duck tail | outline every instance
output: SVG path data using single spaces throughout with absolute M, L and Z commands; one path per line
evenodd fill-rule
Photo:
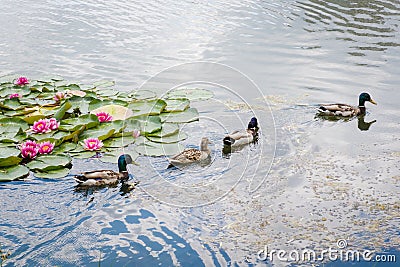
M 224 145 L 229 146 L 233 145 L 235 143 L 235 139 L 232 138 L 228 136 L 224 138 L 223 141 Z
M 75 176 L 74 175 L 74 180 L 79 183 L 84 183 L 87 179 L 84 175 L 80 174 Z

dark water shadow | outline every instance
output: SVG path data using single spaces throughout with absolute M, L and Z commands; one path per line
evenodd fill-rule
M 85 186 L 79 185 L 79 184 L 74 187 L 74 192 L 80 194 L 84 197 L 86 198 L 94 194 L 95 193 L 100 191 L 106 188 L 118 188 L 119 186 L 119 191 L 121 196 L 124 196 L 128 194 L 134 190 L 139 183 L 138 181 L 129 182 L 127 181 L 121 181 L 121 182 L 113 184 L 108 185 L 90 186 Z M 89 204 L 92 200 L 93 202 L 94 197 L 92 197 L 92 199 L 86 204 Z
M 337 122 L 349 122 L 355 119 L 355 117 L 348 118 L 344 117 L 336 116 L 326 116 L 317 114 L 314 118 L 315 119 L 319 120 L 323 120 Z M 378 120 L 374 120 L 366 122 L 365 119 L 365 115 L 361 115 L 357 117 L 357 118 L 358 121 L 357 126 L 360 131 L 367 131 L 370 129 L 371 125 L 375 123 Z
M 363 116 L 359 116 L 358 119 L 358 129 L 362 131 L 368 131 L 371 125 L 377 121 L 378 120 L 368 121 L 370 122 L 365 122 L 365 115 Z

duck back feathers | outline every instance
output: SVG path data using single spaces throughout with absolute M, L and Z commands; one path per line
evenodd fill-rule
M 240 131 L 234 131 L 224 137 L 223 142 L 225 146 L 239 146 L 243 145 L 248 144 L 254 141 L 257 135 L 258 129 L 258 123 L 257 118 L 253 117 L 248 124 L 248 126 L 246 130 Z
M 169 159 L 171 165 L 172 164 L 187 164 L 195 162 L 202 161 L 206 159 L 210 156 L 211 152 L 212 151 L 208 148 L 208 144 L 210 144 L 210 142 L 208 138 L 202 138 L 201 144 L 200 146 L 200 150 L 193 148 L 189 148 L 175 155 Z

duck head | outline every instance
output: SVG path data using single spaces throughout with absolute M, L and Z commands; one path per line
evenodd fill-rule
M 208 149 L 208 144 L 211 144 L 210 140 L 208 139 L 209 138 L 203 137 L 201 141 L 200 147 L 202 151 L 207 151 Z
M 368 101 L 375 105 L 377 105 L 377 103 L 373 100 L 369 94 L 364 92 L 365 93 L 361 93 L 359 97 L 359 106 L 364 106 L 366 101 Z
M 258 129 L 258 123 L 257 118 L 253 117 L 248 124 L 248 129 Z
M 118 164 L 119 172 L 127 172 L 127 164 L 131 164 L 134 162 L 129 154 L 122 154 L 118 159 Z

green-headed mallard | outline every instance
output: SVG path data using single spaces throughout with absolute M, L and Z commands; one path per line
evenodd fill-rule
M 200 150 L 193 148 L 189 148 L 175 155 L 169 159 L 170 164 L 174 165 L 177 164 L 177 165 L 182 164 L 187 164 L 205 160 L 206 159 L 210 156 L 211 152 L 207 145 L 211 143 L 208 138 L 203 137 L 201 141 L 200 148 Z
M 235 131 L 227 135 L 223 140 L 224 145 L 227 146 L 231 147 L 235 147 L 243 145 L 248 144 L 254 141 L 257 136 L 258 128 L 258 123 L 257 118 L 253 117 L 248 124 L 248 126 L 246 130 L 240 131 Z
M 134 162 L 129 154 L 123 154 L 118 159 L 118 165 L 119 173 L 111 170 L 102 170 L 87 172 L 77 175 L 73 178 L 82 186 L 98 186 L 114 184 L 121 180 L 126 180 L 129 176 L 127 169 L 127 164 L 131 164 Z
M 365 102 L 368 101 L 375 105 L 377 104 L 371 97 L 368 93 L 361 93 L 359 97 L 359 104 L 357 108 L 357 106 L 353 106 L 346 104 L 322 104 L 318 109 L 319 115 L 326 116 L 330 116 L 351 117 L 366 114 Z

